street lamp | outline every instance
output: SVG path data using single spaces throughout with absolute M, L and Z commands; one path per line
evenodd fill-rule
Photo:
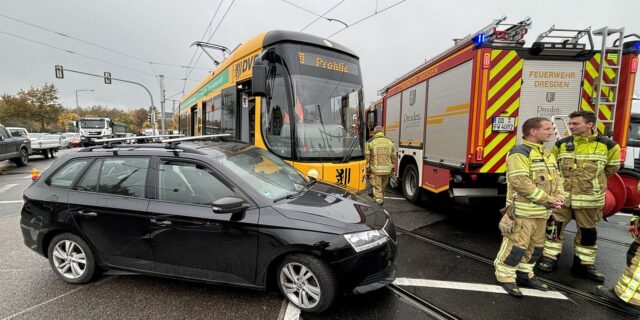
M 78 92 L 87 91 L 95 92 L 94 91 L 93 89 L 81 89 L 79 90 L 75 90 L 76 103 L 76 107 L 79 108 L 78 97 Z

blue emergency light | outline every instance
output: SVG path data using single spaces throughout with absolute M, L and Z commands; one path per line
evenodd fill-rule
M 482 46 L 486 41 L 487 36 L 483 33 L 479 33 L 473 38 L 474 46 L 479 47 L 477 46 Z

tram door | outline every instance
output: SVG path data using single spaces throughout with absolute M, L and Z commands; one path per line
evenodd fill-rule
M 251 94 L 251 81 L 246 81 L 239 84 L 238 87 L 237 97 L 238 101 L 239 126 L 240 130 L 238 138 L 242 141 L 254 144 L 255 140 L 255 98 Z
M 190 136 L 195 136 L 200 135 L 201 125 L 202 121 L 201 117 L 201 113 L 199 110 L 197 105 L 195 105 L 191 107 L 190 128 Z

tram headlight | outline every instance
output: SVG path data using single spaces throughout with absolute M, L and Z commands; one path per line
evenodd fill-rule
M 306 174 L 311 177 L 318 179 L 319 175 L 319 173 L 318 169 L 312 168 L 308 170 Z

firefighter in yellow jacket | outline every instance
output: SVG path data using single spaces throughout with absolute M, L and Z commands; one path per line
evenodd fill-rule
M 385 137 L 381 126 L 376 126 L 374 130 L 375 134 L 366 144 L 365 149 L 366 170 L 369 178 L 369 182 L 373 189 L 373 195 L 374 199 L 378 204 L 382 205 L 384 201 L 384 190 L 389 182 L 389 178 L 395 168 L 396 160 L 396 154 L 394 144 L 390 139 Z
M 555 216 L 555 221 L 557 233 L 557 237 L 549 237 L 545 243 L 544 254 L 537 267 L 541 271 L 550 272 L 557 269 L 557 262 L 562 249 L 562 243 L 564 238 L 563 230 L 573 217 L 576 221 L 578 229 L 574 240 L 575 252 L 572 270 L 575 274 L 582 276 L 597 282 L 604 282 L 604 274 L 597 270 L 595 264 L 597 249 L 596 241 L 597 237 L 596 223 L 602 218 L 602 212 L 605 202 L 605 194 L 607 177 L 613 174 L 618 170 L 620 163 L 620 149 L 618 145 L 608 138 L 599 134 L 595 131 L 596 117 L 594 113 L 586 111 L 576 111 L 569 115 L 569 125 L 572 135 L 557 141 L 551 150 L 558 160 L 560 169 L 565 182 L 564 190 L 568 200 Z
M 602 286 L 597 286 L 597 293 L 606 298 L 621 308 L 637 315 L 640 316 L 640 235 L 638 223 L 640 219 L 638 211 L 634 211 L 634 215 L 631 218 L 629 230 L 630 235 L 636 240 L 629 247 L 627 254 L 626 268 L 613 289 L 606 289 Z M 637 192 L 640 193 L 640 183 L 637 187 Z
M 494 263 L 496 277 L 500 285 L 512 296 L 522 297 L 519 285 L 545 291 L 549 288 L 534 276 L 533 267 L 543 252 L 547 222 L 553 208 L 559 208 L 563 202 L 562 179 L 559 172 L 556 159 L 543 145 L 552 136 L 552 124 L 548 118 L 536 117 L 525 121 L 522 128 L 524 137 L 523 143 L 512 148 L 509 152 L 507 159 L 507 206 L 515 206 L 515 226 L 512 233 L 503 233 L 503 241 Z

